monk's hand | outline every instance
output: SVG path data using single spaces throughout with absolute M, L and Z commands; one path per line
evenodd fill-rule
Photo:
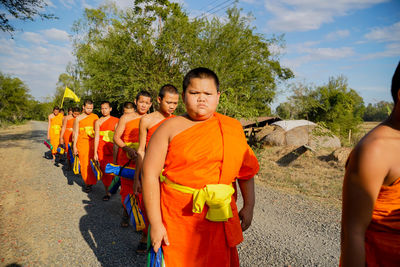
M 76 147 L 73 147 L 73 151 L 74 155 L 78 155 L 78 151 Z
M 95 151 L 94 155 L 94 159 L 97 163 L 98 161 L 98 155 Z
M 157 252 L 160 247 L 161 247 L 163 241 L 168 247 L 169 243 L 167 233 L 165 228 L 163 224 L 161 223 L 158 225 L 151 225 L 150 229 L 151 243 L 155 252 Z
M 141 184 L 140 179 L 136 178 L 138 179 L 135 178 L 134 180 L 133 189 L 134 194 L 136 195 L 142 192 L 142 188 Z
M 136 160 L 137 156 L 137 153 L 135 149 L 131 148 L 129 148 L 129 150 L 127 152 L 130 158 L 130 159 L 135 160 Z
M 250 226 L 252 221 L 253 215 L 253 207 L 244 206 L 240 211 L 239 213 L 239 217 L 241 221 L 241 225 L 242 231 L 243 231 L 247 230 Z

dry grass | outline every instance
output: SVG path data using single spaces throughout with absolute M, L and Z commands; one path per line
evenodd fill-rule
M 338 207 L 341 202 L 342 183 L 344 174 L 344 166 L 335 161 L 329 156 L 334 149 L 325 149 L 314 152 L 307 151 L 289 164 L 281 159 L 295 149 L 287 147 L 270 147 L 257 151 L 260 163 L 260 171 L 255 180 L 259 183 L 264 184 L 287 192 L 304 195 L 315 198 Z

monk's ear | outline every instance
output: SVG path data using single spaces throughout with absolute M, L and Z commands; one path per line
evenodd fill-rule
M 217 91 L 217 101 L 219 104 L 219 101 L 221 93 L 220 91 Z
M 185 92 L 182 92 L 182 96 L 181 94 L 182 98 L 182 101 L 185 102 Z
M 162 100 L 161 97 L 158 96 L 157 98 L 157 102 L 160 103 L 161 103 Z
M 135 106 L 137 106 L 137 102 L 135 98 L 134 102 Z

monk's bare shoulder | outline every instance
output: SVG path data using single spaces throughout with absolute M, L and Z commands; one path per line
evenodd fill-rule
M 184 116 L 176 116 L 176 117 L 168 119 L 160 126 L 158 130 L 167 136 L 168 136 L 169 140 L 171 140 L 177 135 L 187 129 L 195 125 L 196 123 Z
M 149 114 L 147 114 L 141 117 L 140 124 L 141 122 L 142 127 L 147 128 L 145 129 L 150 128 L 149 125 L 150 127 L 152 123 L 155 119 L 155 112 Z

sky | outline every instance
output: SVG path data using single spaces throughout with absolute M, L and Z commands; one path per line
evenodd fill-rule
M 267 38 L 283 34 L 285 43 L 285 48 L 274 49 L 278 56 L 282 66 L 290 68 L 295 73 L 295 78 L 279 85 L 279 92 L 272 106 L 274 108 L 290 96 L 290 84 L 298 82 L 317 86 L 326 84 L 330 77 L 346 76 L 349 87 L 357 91 L 363 98 L 365 103 L 375 103 L 381 101 L 391 101 L 390 87 L 392 75 L 400 59 L 400 1 L 395 0 L 240 0 L 235 4 L 243 10 L 243 14 L 251 13 L 253 17 L 252 25 L 258 34 L 262 34 Z M 74 61 L 71 38 L 73 22 L 81 18 L 85 8 L 95 8 L 106 1 L 100 0 L 45 0 L 48 4 L 45 11 L 56 15 L 60 19 L 54 20 L 38 20 L 25 22 L 10 19 L 12 25 L 18 29 L 11 38 L 10 34 L 0 32 L 0 71 L 23 80 L 29 88 L 31 93 L 37 100 L 44 101 L 46 97 L 54 95 L 58 76 L 65 71 L 68 63 Z M 190 17 L 205 16 L 210 17 L 215 16 L 224 17 L 226 9 L 234 5 L 235 0 L 174 0 L 182 5 Z M 118 7 L 125 8 L 133 6 L 134 0 L 116 0 Z

